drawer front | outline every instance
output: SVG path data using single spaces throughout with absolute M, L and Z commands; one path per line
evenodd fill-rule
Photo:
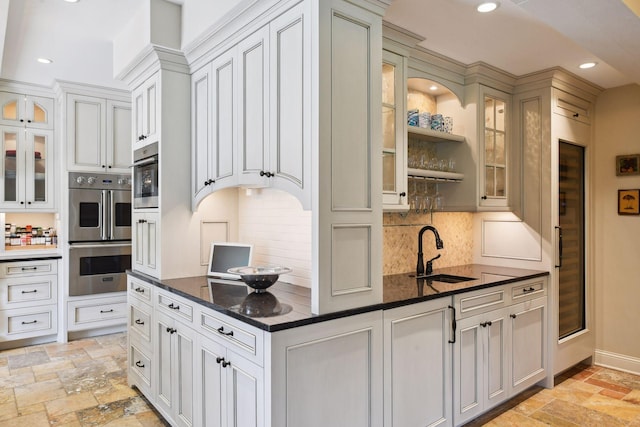
M 37 274 L 53 274 L 57 273 L 57 260 L 42 260 L 40 261 L 30 261 L 16 262 L 0 263 L 0 278 L 17 277 L 22 277 Z
M 542 278 L 543 279 L 534 279 L 514 284 L 511 289 L 511 294 L 512 302 L 515 303 L 532 299 L 542 296 L 546 295 L 546 279 Z
M 129 307 L 129 324 L 130 330 L 135 331 L 143 341 L 149 344 L 151 343 L 151 316 L 150 311 L 145 310 L 144 307 L 139 307 L 131 305 Z
M 46 304 L 55 304 L 57 299 L 57 276 L 53 275 L 45 275 L 34 277 L 20 277 L 4 279 L 0 279 L 0 307 L 5 308 L 13 308 L 31 306 L 35 304 L 41 305 Z
M 458 312 L 458 318 L 463 318 L 482 313 L 492 310 L 504 307 L 508 302 L 508 296 L 504 286 L 496 286 L 496 287 L 479 290 L 466 293 L 454 296 L 455 305 Z
M 263 366 L 263 331 L 251 328 L 247 328 L 247 325 L 241 325 L 232 319 L 222 315 L 215 314 L 211 311 L 207 310 L 203 310 L 200 314 L 200 330 L 204 335 L 222 343 L 227 347 L 241 354 L 260 366 Z
M 130 275 L 127 280 L 128 282 L 128 294 L 134 298 L 139 299 L 150 304 L 152 303 L 152 285 L 143 281 L 133 278 Z
M 57 333 L 57 307 L 54 305 L 35 307 L 29 308 L 5 310 L 1 310 L 3 320 L 2 323 L 2 337 L 8 340 L 22 339 L 39 336 L 43 336 Z
M 189 302 L 185 299 L 178 296 L 169 294 L 164 292 L 158 292 L 157 294 L 158 308 L 168 313 L 171 317 L 175 317 L 189 323 L 193 323 L 193 303 Z
M 116 299 L 106 299 L 78 301 L 69 302 L 69 311 L 68 326 L 69 330 L 79 330 L 124 324 L 127 322 L 127 304 L 125 298 L 120 298 Z
M 130 345 L 129 358 L 129 382 L 136 385 L 146 396 L 150 398 L 152 367 L 151 362 L 151 358 L 134 345 Z

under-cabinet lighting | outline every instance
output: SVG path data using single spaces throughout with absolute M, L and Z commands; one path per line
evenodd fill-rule
M 579 65 L 579 68 L 583 69 L 587 69 L 595 67 L 598 64 L 595 62 L 586 62 Z
M 482 13 L 486 13 L 494 11 L 499 6 L 499 2 L 483 2 L 477 6 L 477 11 Z
M 53 61 L 51 59 L 45 58 L 37 58 L 37 60 L 39 63 L 46 64 L 51 64 Z
M 76 3 L 80 0 L 64 0 L 65 2 L 72 3 Z
M 439 88 L 435 85 L 433 85 L 428 88 L 432 91 L 435 91 Z

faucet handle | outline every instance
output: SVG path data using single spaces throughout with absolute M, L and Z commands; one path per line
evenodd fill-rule
M 440 258 L 441 254 L 438 254 L 437 256 L 427 261 L 426 266 L 426 273 L 424 273 L 428 275 L 431 274 L 433 270 L 433 266 L 432 265 L 433 261 L 439 258 Z

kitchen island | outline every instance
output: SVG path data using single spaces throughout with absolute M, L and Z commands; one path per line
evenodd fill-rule
M 128 271 L 129 319 L 129 382 L 140 390 L 173 425 L 207 425 L 212 421 L 246 426 L 355 425 L 380 426 L 422 424 L 459 425 L 546 378 L 547 272 L 480 265 L 467 265 L 434 270 L 435 279 L 417 279 L 410 273 L 384 277 L 384 298 L 380 303 L 338 312 L 319 315 L 311 314 L 310 290 L 279 281 L 262 295 L 249 292 L 251 288 L 202 276 L 176 279 L 158 280 L 134 271 Z

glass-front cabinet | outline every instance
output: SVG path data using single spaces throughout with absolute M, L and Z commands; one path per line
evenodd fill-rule
M 508 207 L 509 176 L 508 165 L 509 148 L 508 141 L 508 123 L 509 95 L 487 88 L 481 88 L 481 101 L 484 106 L 480 109 L 481 121 L 479 119 L 481 147 L 480 152 L 479 185 L 480 195 L 479 206 L 491 208 L 502 207 Z
M 12 126 L 2 126 L 1 131 L 3 184 L 0 188 L 0 208 L 6 211 L 31 209 L 44 210 L 53 209 L 53 169 L 52 142 L 53 132 L 49 130 L 28 129 Z
M 405 58 L 401 56 L 388 51 L 383 51 L 382 80 L 382 124 L 383 146 L 382 154 L 383 164 L 383 203 L 385 211 L 405 211 L 409 208 L 407 194 L 407 156 L 406 151 L 407 143 L 405 101 L 406 97 L 405 68 Z
M 33 96 L 10 92 L 4 92 L 0 91 L 0 125 L 23 126 L 31 128 L 49 129 L 53 127 L 53 108 L 54 102 L 52 98 L 41 97 Z

